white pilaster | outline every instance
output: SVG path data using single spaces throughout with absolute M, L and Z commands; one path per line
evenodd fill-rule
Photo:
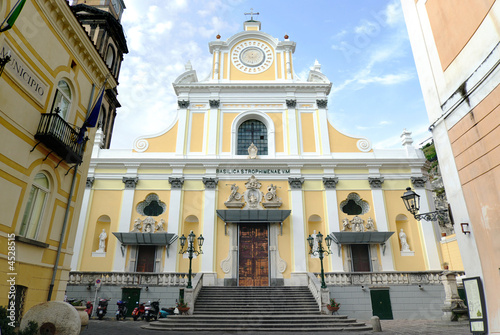
M 296 178 L 290 177 L 289 181 L 291 189 L 291 206 L 292 210 L 291 214 L 291 218 L 293 237 L 293 251 L 294 263 L 293 272 L 304 273 L 307 271 L 306 260 L 306 238 L 304 223 L 304 202 L 302 188 L 303 178 Z
M 339 223 L 339 218 L 338 209 L 336 188 L 335 188 L 338 181 L 338 178 L 328 176 L 322 179 L 325 187 L 325 195 L 326 201 L 327 215 L 326 219 L 328 223 L 329 234 L 335 232 L 340 232 Z M 341 248 L 341 245 L 333 244 L 331 248 L 333 253 L 330 256 L 331 268 L 333 272 L 344 272 L 344 270 L 341 249 L 340 251 L 340 256 L 338 248 Z
M 427 262 L 430 270 L 440 270 L 441 268 L 440 259 L 438 251 L 439 246 L 438 243 L 435 226 L 437 223 L 429 221 L 421 220 L 419 222 L 423 236 L 423 240 L 425 248 L 426 260 L 426 264 Z M 425 213 L 430 212 L 435 210 L 434 206 L 430 205 L 430 203 L 432 196 L 429 191 L 423 188 L 418 189 L 415 187 L 416 193 L 420 195 L 420 213 Z
M 389 231 L 389 227 L 387 218 L 386 211 L 385 203 L 383 195 L 383 190 L 374 188 L 372 191 L 373 202 L 375 215 L 375 221 L 378 231 L 383 232 Z M 392 252 L 391 245 L 388 241 L 385 245 L 385 253 L 382 253 L 381 266 L 382 264 L 382 271 L 394 271 L 394 264 Z
M 71 271 L 78 271 L 79 269 L 80 254 L 82 251 L 82 241 L 85 240 L 84 232 L 87 225 L 87 219 L 89 211 L 89 207 L 90 197 L 94 180 L 94 177 L 88 177 L 87 179 L 86 186 L 83 197 L 82 201 L 82 205 L 78 221 L 78 225 L 75 242 L 73 249 L 73 254 L 71 262 Z M 106 232 L 109 234 L 111 232 Z
M 167 232 L 172 233 L 179 235 L 180 231 L 181 209 L 182 187 L 184 179 L 181 177 L 170 177 L 169 180 L 171 187 L 169 208 L 168 221 L 168 225 Z M 164 272 L 177 272 L 177 244 L 173 243 L 175 244 L 170 247 L 169 253 L 169 257 L 165 257 Z M 174 168 L 173 174 L 175 174 L 177 169 Z
M 291 105 L 288 107 L 287 119 L 288 117 L 288 126 L 289 146 L 289 155 L 292 156 L 298 156 L 298 145 L 297 122 L 297 117 L 296 100 L 294 99 L 289 99 L 295 101 L 295 104 Z
M 118 232 L 130 232 L 130 225 L 132 221 L 132 211 L 135 191 L 135 187 L 138 180 L 138 177 L 123 177 L 123 181 L 125 185 L 125 188 L 123 192 L 119 219 Z M 113 271 L 122 272 L 126 271 L 126 253 L 122 254 L 122 250 L 119 241 L 115 250 L 115 254 L 113 264 Z M 137 173 L 137 167 L 134 172 Z
M 177 156 L 184 156 L 185 154 L 186 133 L 188 108 L 182 108 L 180 107 L 178 112 L 179 114 L 178 124 L 177 137 L 176 146 L 176 150 L 175 152 Z M 179 96 L 179 103 L 188 101 L 187 102 L 189 105 L 189 101 L 188 98 L 182 99 Z
M 207 153 L 210 156 L 215 156 L 217 148 L 217 141 L 218 133 L 217 135 L 218 126 L 217 128 L 218 123 L 218 119 L 219 110 L 218 104 L 214 102 L 214 107 L 210 106 L 210 109 L 208 115 L 209 119 L 207 133 L 208 134 Z M 218 101 L 220 105 L 220 100 L 215 100 Z
M 320 133 L 320 138 L 321 154 L 324 155 L 329 155 L 331 154 L 330 149 L 330 145 L 328 128 L 328 124 L 327 109 L 325 108 L 320 108 L 318 110 Z
M 201 265 L 201 271 L 210 273 L 215 272 L 214 263 L 214 250 L 216 234 L 215 233 L 216 216 L 215 212 L 216 206 L 216 189 L 218 181 L 217 178 L 211 177 L 213 178 L 202 178 L 205 185 L 204 210 L 203 215 L 203 232 L 204 240 L 203 253 Z

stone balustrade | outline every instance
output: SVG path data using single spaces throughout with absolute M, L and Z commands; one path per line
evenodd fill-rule
M 415 271 L 411 272 L 365 272 L 361 273 L 359 272 L 333 273 L 335 272 L 325 273 L 325 283 L 329 286 L 342 286 L 365 285 L 440 285 L 442 284 L 440 276 L 443 274 L 443 271 L 422 271 L 418 272 Z M 465 274 L 462 272 L 456 272 L 458 276 Z M 316 276 L 319 278 L 320 274 L 316 272 Z
M 129 272 L 76 272 L 72 271 L 69 275 L 68 285 L 93 285 L 97 279 L 101 279 L 101 285 L 136 285 L 159 286 L 186 286 L 188 279 L 188 273 L 151 273 Z

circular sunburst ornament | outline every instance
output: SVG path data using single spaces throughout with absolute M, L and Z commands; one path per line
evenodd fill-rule
M 268 69 L 273 62 L 273 50 L 266 44 L 256 40 L 247 41 L 241 42 L 234 47 L 231 56 L 233 65 L 241 71 L 246 73 L 255 74 L 260 73 Z

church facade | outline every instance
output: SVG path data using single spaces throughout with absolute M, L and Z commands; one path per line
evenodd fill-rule
M 320 258 L 311 254 L 307 239 L 311 235 L 316 246 L 319 233 L 332 238 L 331 254 L 324 259 L 325 271 L 333 273 L 382 273 L 442 270 L 442 258 L 439 243 L 439 229 L 432 222 L 417 221 L 408 213 L 401 198 L 407 187 L 412 187 L 421 197 L 421 212 L 431 211 L 433 206 L 426 176 L 426 158 L 412 146 L 411 134 L 405 131 L 402 136 L 402 148 L 394 150 L 375 150 L 368 139 L 348 136 L 336 130 L 328 119 L 328 98 L 332 85 L 317 62 L 304 80 L 295 76 L 293 58 L 296 45 L 287 35 L 281 40 L 262 32 L 260 22 L 252 20 L 244 22 L 244 30 L 225 40 L 218 38 L 208 44 L 213 58 L 211 75 L 202 82 L 189 62 L 173 84 L 178 100 L 178 116 L 164 132 L 137 138 L 131 151 L 100 149 L 98 137 L 94 145 L 77 235 L 82 239 L 75 246 L 72 267 L 73 273 L 99 272 L 111 277 L 113 273 L 149 273 L 167 274 L 188 272 L 189 262 L 186 254 L 180 254 L 179 238 L 193 233 L 204 238 L 202 252 L 192 260 L 193 273 L 203 273 L 212 285 L 253 286 L 307 285 L 307 274 L 320 272 Z

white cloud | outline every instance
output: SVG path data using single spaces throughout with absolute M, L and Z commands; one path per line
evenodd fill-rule
M 375 76 L 363 78 L 358 80 L 358 83 L 366 85 L 366 84 L 379 83 L 377 84 L 388 85 L 393 85 L 401 83 L 412 79 L 414 77 L 413 76 L 407 73 L 403 73 L 399 74 L 388 74 L 381 76 Z
M 371 21 L 363 20 L 361 25 L 358 26 L 354 28 L 354 32 L 357 34 L 362 34 L 371 35 L 376 33 L 380 30 L 380 26 L 375 22 Z

